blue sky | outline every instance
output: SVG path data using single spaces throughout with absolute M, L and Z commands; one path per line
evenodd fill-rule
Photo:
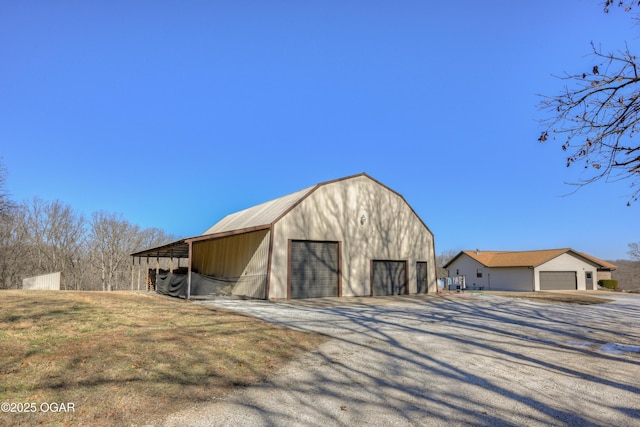
M 381 1 L 0 1 L 0 154 L 9 172 L 7 187 L 14 199 L 62 200 L 86 215 L 99 210 L 121 213 L 131 222 L 146 227 L 158 227 L 178 236 L 196 236 L 227 214 L 327 180 L 365 172 L 402 194 L 436 235 L 436 252 L 465 249 L 518 250 L 570 247 L 606 259 L 627 258 L 627 243 L 640 241 L 640 206 L 626 207 L 629 183 L 597 183 L 566 197 L 574 188 L 564 183 L 581 178 L 579 167 L 567 169 L 560 146 L 539 144 L 539 94 L 554 95 L 564 84 L 551 75 L 592 69 L 589 41 L 600 43 L 606 51 L 621 48 L 626 40 L 633 51 L 640 34 L 627 13 L 602 14 L 599 1 Z

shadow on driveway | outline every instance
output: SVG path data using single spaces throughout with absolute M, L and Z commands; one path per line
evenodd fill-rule
M 564 426 L 637 425 L 640 415 L 640 296 L 616 296 L 611 303 L 592 305 L 550 304 L 483 294 L 460 294 L 442 296 L 322 299 L 286 302 L 250 301 L 210 301 L 206 303 L 239 311 L 296 329 L 323 333 L 334 338 L 316 350 L 291 363 L 268 382 L 240 390 L 222 401 L 193 408 L 167 419 L 166 425 L 222 425 L 241 424 L 264 425 L 469 425 L 480 426 L 553 425 Z

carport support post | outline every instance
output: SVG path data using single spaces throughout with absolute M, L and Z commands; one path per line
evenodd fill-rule
M 192 267 L 192 243 L 190 240 L 188 243 L 188 265 L 187 290 L 186 299 L 190 301 L 191 293 L 191 289 Z
M 134 282 L 135 264 L 135 257 L 132 257 L 131 274 L 131 289 L 133 292 L 134 288 Z
M 149 284 L 150 280 L 149 273 L 149 257 L 147 254 L 145 268 L 145 273 L 146 287 L 148 292 L 150 291 L 150 287 Z
M 137 290 L 140 290 L 140 286 L 141 272 L 141 259 L 142 258 L 138 257 L 138 275 L 137 286 Z

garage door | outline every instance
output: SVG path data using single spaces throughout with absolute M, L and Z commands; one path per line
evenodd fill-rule
M 428 271 L 426 262 L 416 262 L 417 285 L 417 293 L 426 293 L 428 289 L 427 283 L 428 279 Z
M 540 290 L 576 290 L 577 288 L 576 272 L 571 271 L 567 272 L 545 271 L 540 271 Z
M 372 270 L 372 292 L 373 296 L 407 294 L 406 271 L 406 261 L 373 261 Z
M 291 241 L 290 252 L 290 299 L 338 296 L 339 276 L 339 246 L 338 242 L 296 241 Z

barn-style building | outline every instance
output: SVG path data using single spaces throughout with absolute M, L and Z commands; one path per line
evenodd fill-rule
M 317 184 L 299 191 L 226 216 L 201 235 L 132 254 L 139 270 L 142 258 L 170 258 L 178 261 L 179 268 L 157 275 L 157 290 L 162 293 L 182 297 L 234 296 L 265 299 L 285 299 L 350 296 L 371 296 L 436 292 L 436 273 L 434 235 L 401 195 L 362 172 L 357 175 Z

